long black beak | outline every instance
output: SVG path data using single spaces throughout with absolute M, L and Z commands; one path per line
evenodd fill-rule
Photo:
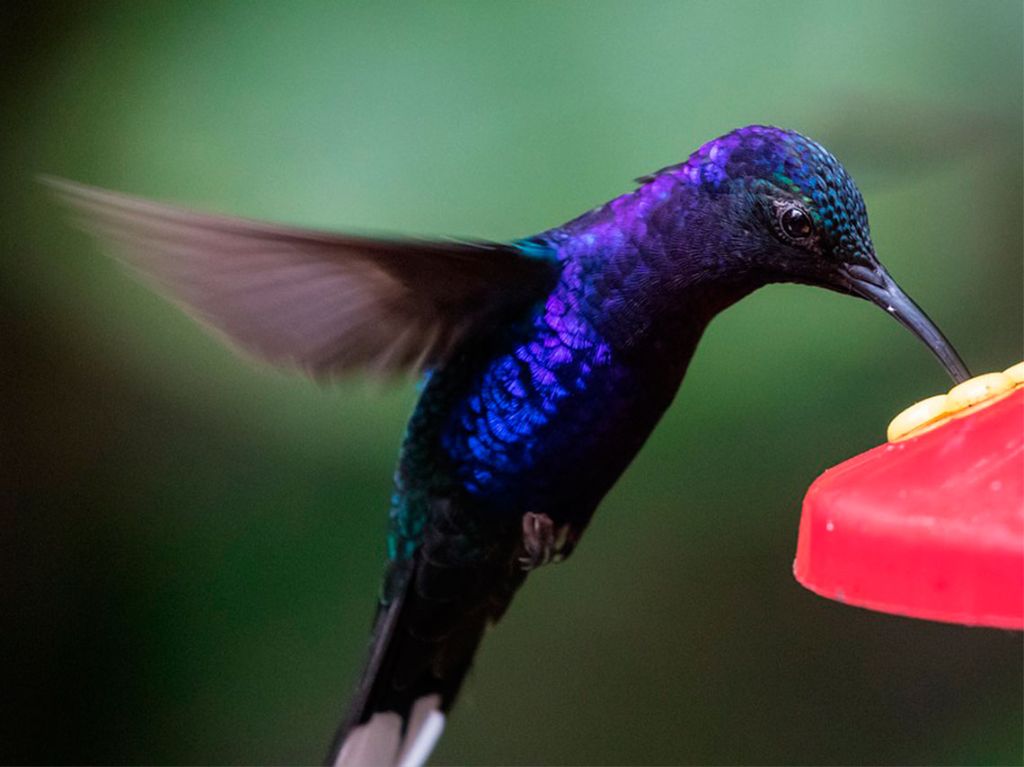
M 937 327 L 909 296 L 904 293 L 884 268 L 853 265 L 845 268 L 840 277 L 842 287 L 853 294 L 866 299 L 884 309 L 925 344 L 932 351 L 955 382 L 959 383 L 971 377 L 970 372 L 954 348 Z

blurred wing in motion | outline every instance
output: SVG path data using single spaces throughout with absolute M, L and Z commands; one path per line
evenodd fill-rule
M 81 226 L 97 236 L 113 253 L 202 321 L 254 356 L 279 366 L 301 369 L 316 377 L 331 377 L 362 369 L 386 375 L 432 366 L 444 359 L 455 343 L 469 331 L 505 309 L 526 304 L 543 296 L 557 277 L 557 260 L 531 248 L 529 256 L 514 245 L 480 242 L 393 240 L 357 237 L 199 213 L 64 180 L 43 179 L 77 213 Z

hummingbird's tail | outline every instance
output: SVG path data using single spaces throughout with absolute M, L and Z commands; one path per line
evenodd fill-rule
M 452 555 L 451 542 L 439 536 L 423 545 L 411 561 L 393 564 L 386 581 L 386 600 L 379 605 L 371 639 L 369 659 L 348 714 L 336 734 L 325 764 L 335 767 L 418 767 L 425 763 L 444 728 L 446 714 L 454 702 L 487 626 L 499 618 L 526 575 L 505 552 L 478 552 L 489 556 Z
M 444 728 L 445 715 L 441 708 L 441 695 L 429 692 L 414 698 L 414 693 L 405 696 L 402 705 L 390 710 L 381 704 L 383 680 L 391 676 L 387 668 L 393 666 L 403 632 L 395 633 L 401 618 L 404 599 L 404 594 L 385 605 L 379 606 L 371 637 L 370 654 L 356 695 L 350 706 L 349 712 L 337 731 L 325 764 L 334 767 L 417 767 L 425 762 Z

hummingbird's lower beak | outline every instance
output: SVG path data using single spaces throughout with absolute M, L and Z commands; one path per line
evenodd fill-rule
M 932 321 L 896 283 L 884 268 L 854 265 L 844 268 L 840 277 L 842 286 L 852 294 L 866 299 L 884 309 L 925 344 L 932 351 L 955 382 L 959 384 L 972 376 L 954 348 Z

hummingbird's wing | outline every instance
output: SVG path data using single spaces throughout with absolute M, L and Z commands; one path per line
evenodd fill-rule
M 428 367 L 442 361 L 460 338 L 504 309 L 527 304 L 542 297 L 558 277 L 556 257 L 531 246 L 529 255 L 514 245 L 481 242 L 392 240 L 349 236 L 195 212 L 60 179 L 43 179 L 78 215 L 81 225 L 110 247 L 114 254 L 203 322 L 252 355 L 276 365 L 301 369 L 316 377 L 329 377 L 364 369 L 387 375 Z

